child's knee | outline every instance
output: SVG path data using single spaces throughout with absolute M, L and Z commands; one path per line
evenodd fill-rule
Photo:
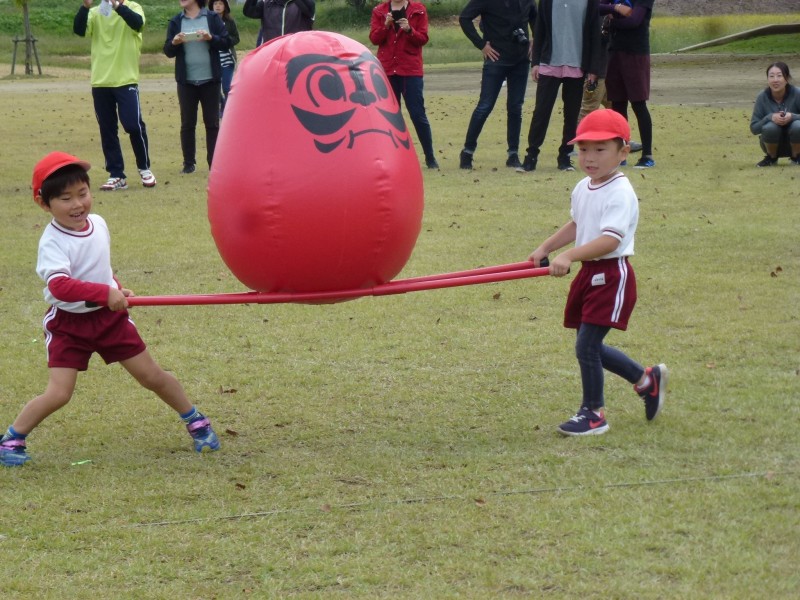
M 157 367 L 139 378 L 139 383 L 147 389 L 154 392 L 158 392 L 164 389 L 173 383 L 173 381 L 177 381 L 174 376 L 164 370 L 160 367 Z

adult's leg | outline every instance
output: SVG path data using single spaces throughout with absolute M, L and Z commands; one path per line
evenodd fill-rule
M 138 170 L 150 169 L 149 145 L 145 123 L 142 118 L 139 94 L 139 89 L 137 85 L 131 85 L 114 88 L 116 100 L 119 108 L 119 118 L 125 132 L 129 135 Z
M 221 94 L 220 99 L 220 117 L 223 115 L 228 96 L 230 92 L 231 84 L 235 69 L 235 65 L 231 65 L 227 66 L 223 66 L 222 69 Z
M 221 91 L 220 82 L 209 82 L 198 87 L 200 95 L 200 101 L 206 133 L 207 163 L 210 169 L 212 163 L 215 146 L 219 131 L 219 108 L 218 101 Z
M 418 140 L 423 150 L 426 160 L 435 160 L 435 155 L 433 146 L 431 126 L 426 114 L 424 103 L 423 85 L 423 77 L 419 76 L 408 76 L 404 77 L 400 77 L 401 81 L 399 83 L 402 87 L 402 95 L 411 120 L 415 128 Z
M 483 67 L 480 96 L 477 105 L 472 114 L 465 138 L 464 150 L 471 155 L 476 150 L 478 138 L 487 119 L 494 107 L 505 77 L 505 69 L 494 62 L 486 60 Z
M 604 79 L 598 79 L 596 88 L 592 92 L 588 88 L 589 83 L 588 79 L 584 82 L 581 105 L 578 118 L 578 124 L 588 114 L 599 108 L 601 104 L 606 105 L 606 88 Z
M 800 155 L 800 121 L 794 120 L 788 127 L 787 135 L 791 149 L 792 158 L 797 159 Z
M 627 101 L 615 101 L 611 103 L 612 109 L 620 114 L 628 121 L 628 105 Z
M 652 151 L 653 137 L 651 116 L 647 106 L 646 101 L 636 101 L 631 103 L 632 110 L 636 116 L 642 145 L 642 156 L 652 156 Z
M 540 75 L 536 91 L 534 110 L 528 134 L 528 144 L 526 155 L 532 158 L 537 158 L 542 144 L 546 136 L 549 123 L 562 79 L 554 77 Z
M 760 137 L 760 141 L 767 153 L 772 159 L 777 158 L 780 143 L 783 132 L 783 128 L 772 122 L 768 122 L 763 127 Z
M 105 161 L 105 168 L 111 177 L 118 178 L 125 178 L 124 161 L 119 141 L 118 132 L 117 102 L 115 97 L 114 88 L 92 87 L 92 95 L 94 108 L 100 131 L 101 145 Z
M 197 114 L 199 98 L 198 86 L 182 84 L 178 82 L 177 87 L 181 121 L 180 136 L 183 159 L 184 166 L 193 166 L 196 162 L 196 137 L 195 132 L 197 121 Z
M 522 122 L 522 112 L 530 69 L 530 61 L 524 60 L 509 69 L 506 76 L 507 84 L 507 149 L 509 155 L 518 154 Z
M 576 78 L 564 78 L 562 81 L 562 90 L 563 112 L 564 120 L 562 132 L 562 142 L 559 148 L 558 155 L 558 160 L 559 164 L 569 161 L 569 155 L 574 147 L 567 142 L 575 138 L 583 91 L 583 80 Z
M 650 75 L 651 71 L 650 56 L 620 52 L 614 52 L 609 63 L 609 97 L 613 103 L 628 101 L 636 115 L 642 147 L 642 157 L 653 157 L 653 135 L 652 120 L 646 103 L 649 98 L 650 90 Z M 613 66 L 613 82 L 611 77 Z

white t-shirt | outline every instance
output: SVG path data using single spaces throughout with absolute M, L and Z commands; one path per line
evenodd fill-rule
M 88 226 L 84 231 L 75 231 L 63 228 L 54 220 L 46 227 L 39 241 L 36 273 L 48 284 L 53 278 L 65 276 L 83 281 L 108 285 L 115 288 L 119 287 L 114 279 L 110 258 L 110 234 L 105 220 L 98 215 L 92 214 L 87 218 Z M 87 307 L 85 302 L 64 302 L 56 299 L 45 286 L 44 291 L 44 300 L 57 308 L 76 313 L 88 313 L 100 307 Z
M 577 184 L 572 193 L 570 214 L 577 227 L 575 246 L 583 245 L 603 235 L 610 235 L 621 242 L 615 251 L 597 258 L 596 260 L 634 255 L 634 237 L 638 223 L 639 209 L 637 196 L 626 175 L 619 173 L 607 181 L 599 185 L 591 185 L 591 177 L 586 177 Z

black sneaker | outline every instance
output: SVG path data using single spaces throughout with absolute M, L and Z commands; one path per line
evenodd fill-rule
M 629 144 L 631 153 L 641 152 L 643 147 L 642 144 L 636 141 L 631 141 Z
M 794 157 L 790 158 L 790 164 L 794 166 L 800 166 L 800 155 L 796 156 L 798 157 Z
M 510 168 L 519 169 L 523 167 L 522 163 L 520 161 L 517 152 L 509 155 L 505 165 Z
M 571 160 L 567 157 L 566 159 L 558 159 L 558 168 L 560 171 L 569 172 L 575 171 L 575 168 Z
M 193 164 L 184 164 L 183 168 L 181 171 L 182 174 L 190 174 L 195 172 L 196 168 L 197 167 Z
M 460 169 L 471 170 L 473 167 L 472 163 L 473 155 L 464 150 L 462 150 L 460 154 Z
M 558 430 L 562 435 L 569 436 L 601 435 L 608 431 L 609 427 L 602 410 L 600 416 L 596 415 L 593 411 L 583 406 L 578 413 L 565 422 L 558 426 Z
M 526 155 L 520 167 L 516 168 L 516 172 L 532 172 L 536 170 L 537 160 L 539 159 Z
M 426 165 L 428 169 L 432 169 L 439 170 L 440 168 L 438 163 L 436 159 L 432 157 L 433 158 L 426 158 Z
M 768 155 L 765 155 L 764 159 L 763 159 L 755 165 L 758 167 L 768 167 L 776 165 L 778 161 L 777 157 L 773 158 Z
M 642 390 L 634 385 L 634 389 L 644 401 L 645 407 L 646 417 L 648 421 L 656 418 L 660 411 L 665 397 L 668 379 L 668 369 L 664 363 L 655 366 L 646 368 L 646 374 L 650 376 L 651 380 L 650 384 Z

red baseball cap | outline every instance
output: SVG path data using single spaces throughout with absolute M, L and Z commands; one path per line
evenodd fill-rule
M 568 143 L 573 144 L 580 141 L 603 141 L 619 138 L 623 139 L 626 144 L 630 141 L 630 127 L 628 121 L 619 113 L 611 109 L 597 109 L 586 116 L 582 119 L 578 126 L 575 138 Z
M 32 186 L 34 199 L 40 192 L 44 181 L 50 176 L 58 170 L 64 167 L 75 164 L 79 165 L 86 171 L 90 170 L 91 166 L 88 162 L 83 161 L 72 155 L 62 152 L 55 151 L 50 153 L 40 160 L 35 166 L 33 171 Z

